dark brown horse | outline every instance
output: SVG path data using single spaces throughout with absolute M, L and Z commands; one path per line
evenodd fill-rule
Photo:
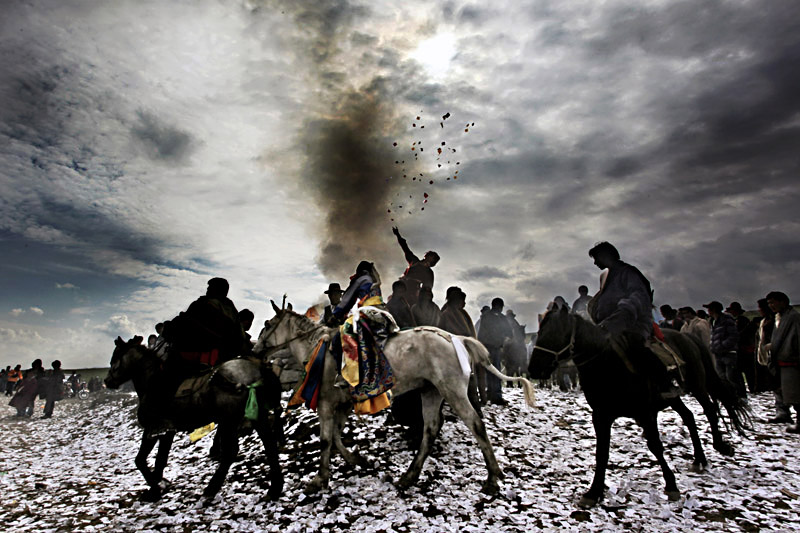
M 572 359 L 577 365 L 584 394 L 592 410 L 592 419 L 596 435 L 596 468 L 593 483 L 578 505 L 591 508 L 603 497 L 605 476 L 609 455 L 611 428 L 614 419 L 622 417 L 633 418 L 643 429 L 649 449 L 657 459 L 666 482 L 665 490 L 670 500 L 677 500 L 680 495 L 674 475 L 666 462 L 657 424 L 657 414 L 669 406 L 678 413 L 689 430 L 694 450 L 693 471 L 703 471 L 707 463 L 693 415 L 680 398 L 663 399 L 654 381 L 644 373 L 631 369 L 629 362 L 642 354 L 630 353 L 620 355 L 611 345 L 605 331 L 562 307 L 547 313 L 541 323 L 538 336 L 529 367 L 531 378 L 547 378 L 561 361 Z M 701 405 L 709 421 L 714 447 L 722 455 L 733 455 L 733 447 L 724 440 L 718 426 L 720 412 L 718 404 L 723 404 L 733 428 L 742 433 L 750 419 L 749 410 L 728 384 L 722 381 L 716 372 L 708 349 L 692 336 L 664 330 L 666 342 L 685 361 L 684 376 L 684 389 L 693 395 Z
M 171 402 L 164 402 L 162 419 L 143 422 L 144 428 L 141 446 L 134 462 L 151 488 L 142 497 L 150 502 L 158 500 L 167 486 L 162 476 L 176 430 L 191 432 L 212 422 L 218 423 L 217 430 L 221 447 L 219 465 L 204 492 L 204 497 L 211 498 L 219 491 L 238 452 L 239 429 L 246 423 L 250 423 L 257 432 L 265 448 L 270 469 L 270 486 L 268 494 L 271 499 L 278 499 L 282 492 L 283 478 L 279 463 L 276 438 L 265 405 L 279 403 L 281 389 L 278 381 L 270 371 L 262 371 L 261 364 L 245 359 L 234 359 L 220 365 L 200 379 L 192 383 L 188 394 L 179 394 Z M 146 401 L 145 395 L 153 394 L 153 383 L 159 383 L 161 361 L 154 352 L 141 345 L 142 338 L 138 336 L 127 342 L 118 337 L 105 384 L 113 389 L 132 379 L 141 404 Z M 251 395 L 251 390 L 255 390 L 255 399 L 261 407 L 252 421 L 245 419 L 245 408 Z M 158 442 L 158 450 L 154 468 L 149 468 L 147 458 Z

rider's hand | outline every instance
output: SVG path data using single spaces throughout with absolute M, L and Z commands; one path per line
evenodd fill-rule
M 395 236 L 399 237 L 400 235 L 400 233 L 398 227 L 394 226 L 393 228 L 392 226 L 392 231 Z

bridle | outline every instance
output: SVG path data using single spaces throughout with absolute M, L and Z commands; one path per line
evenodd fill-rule
M 307 330 L 303 331 L 294 337 L 280 344 L 273 346 L 266 347 L 265 355 L 278 351 L 288 346 L 295 341 L 311 335 L 325 326 L 319 324 L 319 325 L 315 325 Z M 264 343 L 276 332 L 278 327 L 288 314 L 286 311 L 280 313 L 278 320 L 271 328 L 263 338 Z
M 537 350 L 549 353 L 555 356 L 555 362 L 557 363 L 571 359 L 574 355 L 574 351 L 577 327 L 577 320 L 572 319 L 572 328 L 569 343 L 560 350 L 557 351 L 542 347 L 536 344 L 533 349 L 535 351 Z M 566 352 L 568 352 L 567 357 L 561 359 L 561 355 Z

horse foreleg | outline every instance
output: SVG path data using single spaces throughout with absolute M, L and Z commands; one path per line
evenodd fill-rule
M 674 474 L 668 465 L 664 456 L 664 448 L 659 435 L 656 413 L 640 421 L 647 440 L 648 447 L 656 458 L 661 468 L 665 481 L 665 491 L 670 501 L 676 501 L 680 499 L 680 492 L 677 486 Z
M 323 395 L 318 404 L 318 416 L 320 427 L 320 466 L 317 474 L 307 485 L 303 491 L 307 494 L 311 494 L 318 491 L 323 488 L 328 486 L 330 475 L 330 463 L 331 447 L 333 443 L 333 437 L 335 421 L 334 419 L 335 413 L 330 401 L 325 399 Z M 323 390 L 320 395 L 324 394 Z
M 169 451 L 174 434 L 170 434 L 157 438 L 143 436 L 139 451 L 135 459 L 135 464 L 144 477 L 150 488 L 142 494 L 141 498 L 145 501 L 154 502 L 161 498 L 163 491 L 163 487 L 159 484 L 162 481 L 163 471 L 166 464 Z M 147 459 L 157 442 L 159 445 L 155 467 L 152 471 L 148 466 Z M 166 445 L 162 445 L 163 439 L 168 436 L 169 439 Z
M 220 457 L 218 466 L 203 494 L 207 498 L 212 498 L 219 492 L 228 472 L 236 457 L 238 452 L 238 424 L 221 424 L 217 430 L 220 437 Z
M 605 476 L 609 458 L 610 443 L 612 420 L 608 417 L 599 415 L 597 411 L 593 411 L 592 416 L 592 420 L 596 436 L 596 463 L 594 477 L 589 491 L 584 494 L 580 500 L 578 505 L 585 508 L 592 507 L 602 498 L 605 490 Z
M 159 439 L 155 438 L 147 437 L 145 431 L 145 435 L 143 435 L 139 450 L 135 458 L 135 465 L 142 474 L 147 484 L 151 487 L 158 484 L 159 479 L 156 479 L 153 472 L 149 467 L 147 461 L 148 456 L 155 446 Z
M 674 398 L 669 404 L 681 417 L 689 431 L 693 446 L 694 452 L 694 460 L 691 469 L 695 472 L 702 472 L 707 465 L 707 461 L 698 432 L 695 419 L 692 413 L 680 398 Z
M 440 393 L 434 388 L 430 388 L 422 391 L 421 396 L 423 423 L 423 433 L 420 445 L 415 457 L 405 473 L 401 477 L 396 486 L 401 490 L 405 490 L 414 484 L 418 479 L 421 473 L 423 465 L 440 430 L 442 425 L 442 419 L 441 410 L 443 399 Z
M 712 434 L 713 447 L 721 454 L 727 456 L 732 456 L 734 453 L 733 447 L 728 442 L 724 440 L 723 436 L 719 428 L 719 417 L 717 407 L 707 394 L 695 394 L 695 397 L 700 404 L 708 420 Z
M 256 430 L 264 446 L 268 464 L 270 471 L 270 487 L 268 493 L 268 497 L 272 500 L 278 500 L 282 494 L 283 484 L 283 475 L 279 461 L 278 438 L 273 427 L 268 421 L 264 420 L 259 422 L 256 426 Z
M 488 472 L 488 476 L 482 487 L 482 491 L 489 494 L 495 494 L 499 488 L 498 481 L 504 477 L 496 458 L 484 424 L 470 403 L 465 390 L 448 390 L 444 398 L 456 414 L 465 424 L 475 437 L 483 455 Z

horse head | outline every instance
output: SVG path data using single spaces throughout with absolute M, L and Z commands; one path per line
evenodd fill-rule
M 545 379 L 551 375 L 561 361 L 568 359 L 574 346 L 573 325 L 569 311 L 564 306 L 555 306 L 545 314 L 540 324 L 537 339 L 529 362 L 528 371 L 532 378 Z
M 133 351 L 137 353 L 142 346 L 143 337 L 136 336 L 125 343 L 120 336 L 115 339 L 115 348 L 110 363 L 110 368 L 104 382 L 107 388 L 112 389 L 117 389 L 124 383 L 132 378 L 134 363 Z

